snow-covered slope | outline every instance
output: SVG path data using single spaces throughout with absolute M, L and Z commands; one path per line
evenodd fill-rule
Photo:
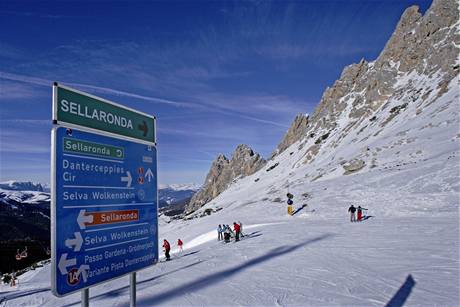
M 229 205 L 230 210 L 226 209 L 207 217 L 184 222 L 172 222 L 167 225 L 161 225 L 161 238 L 166 237 L 172 242 L 180 237 L 185 241 L 185 251 L 179 254 L 173 246 L 173 261 L 159 264 L 138 273 L 138 306 L 314 306 L 385 306 L 397 292 L 403 297 L 407 296 L 407 306 L 458 306 L 458 230 L 458 217 L 452 212 L 413 215 L 401 213 L 391 216 L 380 216 L 373 207 L 368 207 L 373 217 L 361 223 L 349 223 L 346 212 L 347 197 L 356 196 L 366 199 L 375 196 L 372 192 L 368 194 L 366 185 L 358 185 L 341 199 L 337 197 L 349 183 L 332 179 L 328 184 L 321 182 L 314 183 L 310 190 L 318 198 L 291 218 L 286 215 L 284 205 L 265 201 L 252 202 L 242 199 Z M 77 294 L 62 298 L 55 298 L 50 292 L 50 267 L 46 266 L 21 276 L 17 287 L 2 287 L 0 296 L 3 306 L 79 306 L 81 297 Z M 101 306 L 129 306 L 129 285 L 127 276 L 90 289 L 90 304 Z M 224 244 L 216 240 L 215 226 L 219 223 L 229 223 L 239 219 L 244 223 L 243 228 L 246 237 L 237 243 Z M 331 200 L 343 206 L 340 215 L 329 211 Z M 292 190 L 297 194 L 304 190 L 298 187 Z M 358 175 L 365 181 L 371 176 Z

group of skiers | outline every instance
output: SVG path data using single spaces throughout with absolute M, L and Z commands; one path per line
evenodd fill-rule
M 235 242 L 240 241 L 240 236 L 244 238 L 243 229 L 243 224 L 239 221 L 233 223 L 233 231 L 228 224 L 219 224 L 217 228 L 218 241 L 223 241 L 228 244 L 231 240 L 231 238 L 235 238 Z M 349 207 L 348 211 L 350 214 L 350 222 L 359 222 L 363 220 L 363 211 L 369 210 L 360 206 L 356 208 L 353 204 Z M 170 251 L 171 247 L 169 242 L 164 238 L 163 246 L 164 254 L 165 252 L 166 261 L 170 261 Z M 288 207 L 293 205 L 292 198 L 293 198 L 292 194 L 288 193 Z M 183 250 L 183 243 L 181 239 L 178 239 L 177 244 L 181 253 Z M 292 207 L 290 211 L 288 208 L 288 214 L 292 215 Z M 357 213 L 357 215 L 354 214 Z
M 217 228 L 218 237 L 218 241 L 222 241 L 222 239 L 225 243 L 229 243 L 232 237 L 234 237 L 236 242 L 240 240 L 240 236 L 244 237 L 243 231 L 243 226 L 241 222 L 239 221 L 238 223 L 236 222 L 233 223 L 233 231 L 228 224 L 224 224 L 220 225 L 220 223 Z
M 368 210 L 368 209 L 358 206 L 357 208 L 353 206 L 353 204 L 349 207 L 348 211 L 350 214 L 350 222 L 359 222 L 363 220 L 363 211 Z M 356 218 L 355 213 L 357 213 L 357 217 Z
M 165 239 L 164 238 L 163 246 L 163 250 L 165 254 L 166 261 L 169 261 L 170 259 L 170 251 L 171 247 L 169 242 Z M 182 252 L 183 250 L 183 241 L 180 239 L 178 239 L 177 244 L 178 248 L 179 246 L 179 251 Z

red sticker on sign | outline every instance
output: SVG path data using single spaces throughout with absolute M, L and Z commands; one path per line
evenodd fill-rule
M 78 284 L 80 280 L 80 273 L 79 273 L 77 268 L 74 268 L 70 270 L 67 275 L 67 282 L 69 285 L 74 286 Z

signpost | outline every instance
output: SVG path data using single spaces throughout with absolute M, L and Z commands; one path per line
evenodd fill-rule
M 52 129 L 52 291 L 57 296 L 62 296 L 82 290 L 82 305 L 87 305 L 89 296 L 88 288 L 95 285 L 131 273 L 131 305 L 135 306 L 135 272 L 156 263 L 158 259 L 157 184 L 157 154 L 155 144 L 155 122 L 154 118 L 91 96 L 86 97 L 83 93 L 59 86 L 55 84 L 53 88 L 54 98 L 54 118 L 59 126 Z M 145 122 L 146 129 L 133 129 L 140 122 Z M 84 108 L 98 114 L 98 117 L 86 117 L 91 113 Z M 105 114 L 105 121 L 101 119 L 101 114 Z
M 114 137 L 121 136 L 127 137 L 141 142 L 156 143 L 156 136 L 155 117 L 120 105 L 101 98 L 59 85 L 56 82 L 53 86 L 53 121 L 58 124 L 62 124 L 69 127 L 83 127 L 87 129 L 102 131 Z

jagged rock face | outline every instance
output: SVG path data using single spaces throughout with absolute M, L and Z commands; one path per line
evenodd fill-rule
M 320 147 L 324 144 L 315 140 L 320 136 L 328 133 L 333 136 L 330 146 L 337 147 L 350 131 L 358 127 L 375 116 L 376 112 L 385 108 L 389 101 L 406 96 L 407 92 L 413 92 L 410 101 L 405 101 L 405 105 L 412 103 L 425 104 L 429 103 L 430 92 L 411 84 L 410 80 L 403 84 L 398 84 L 398 80 L 405 74 L 414 73 L 431 77 L 439 75 L 438 86 L 438 97 L 447 90 L 447 86 L 459 73 L 459 66 L 456 62 L 459 51 L 460 37 L 458 29 L 459 9 L 455 0 L 435 0 L 429 10 L 422 16 L 417 6 L 412 6 L 405 10 L 393 34 L 378 58 L 373 62 L 369 63 L 364 60 L 346 67 L 339 78 L 332 87 L 326 89 L 318 106 L 309 121 L 308 128 L 304 132 L 304 139 L 299 148 L 308 147 L 312 148 L 303 163 L 311 163 L 317 154 L 321 152 Z M 387 125 L 398 114 L 393 112 L 388 117 L 381 125 Z M 339 118 L 347 113 L 347 121 L 339 124 Z M 316 146 L 312 146 L 309 142 L 309 138 L 314 138 Z
M 427 74 L 428 75 L 440 69 L 446 72 L 449 70 L 449 61 L 444 60 L 458 57 L 458 51 L 452 43 L 459 40 L 459 35 L 455 28 L 448 28 L 458 21 L 459 14 L 457 1 L 453 0 L 434 0 L 432 6 L 422 18 L 417 6 L 408 7 L 402 16 L 394 33 L 386 45 L 380 56 L 376 62 L 376 67 L 383 67 L 391 60 L 395 62 L 400 62 L 399 69 L 402 72 L 407 72 L 415 67 L 419 73 Z M 427 61 L 426 65 L 421 65 L 425 61 Z
M 290 127 L 275 151 L 272 155 L 271 158 L 282 152 L 287 148 L 304 137 L 306 131 L 308 126 L 309 120 L 309 116 L 305 114 L 298 114 L 294 120 Z
M 186 213 L 190 213 L 200 208 L 205 204 L 216 197 L 226 189 L 235 179 L 253 174 L 264 166 L 266 162 L 259 154 L 255 153 L 251 148 L 246 145 L 238 145 L 231 158 L 229 161 L 224 155 L 220 155 L 214 160 L 208 173 L 203 187 L 194 195 L 185 210 Z

